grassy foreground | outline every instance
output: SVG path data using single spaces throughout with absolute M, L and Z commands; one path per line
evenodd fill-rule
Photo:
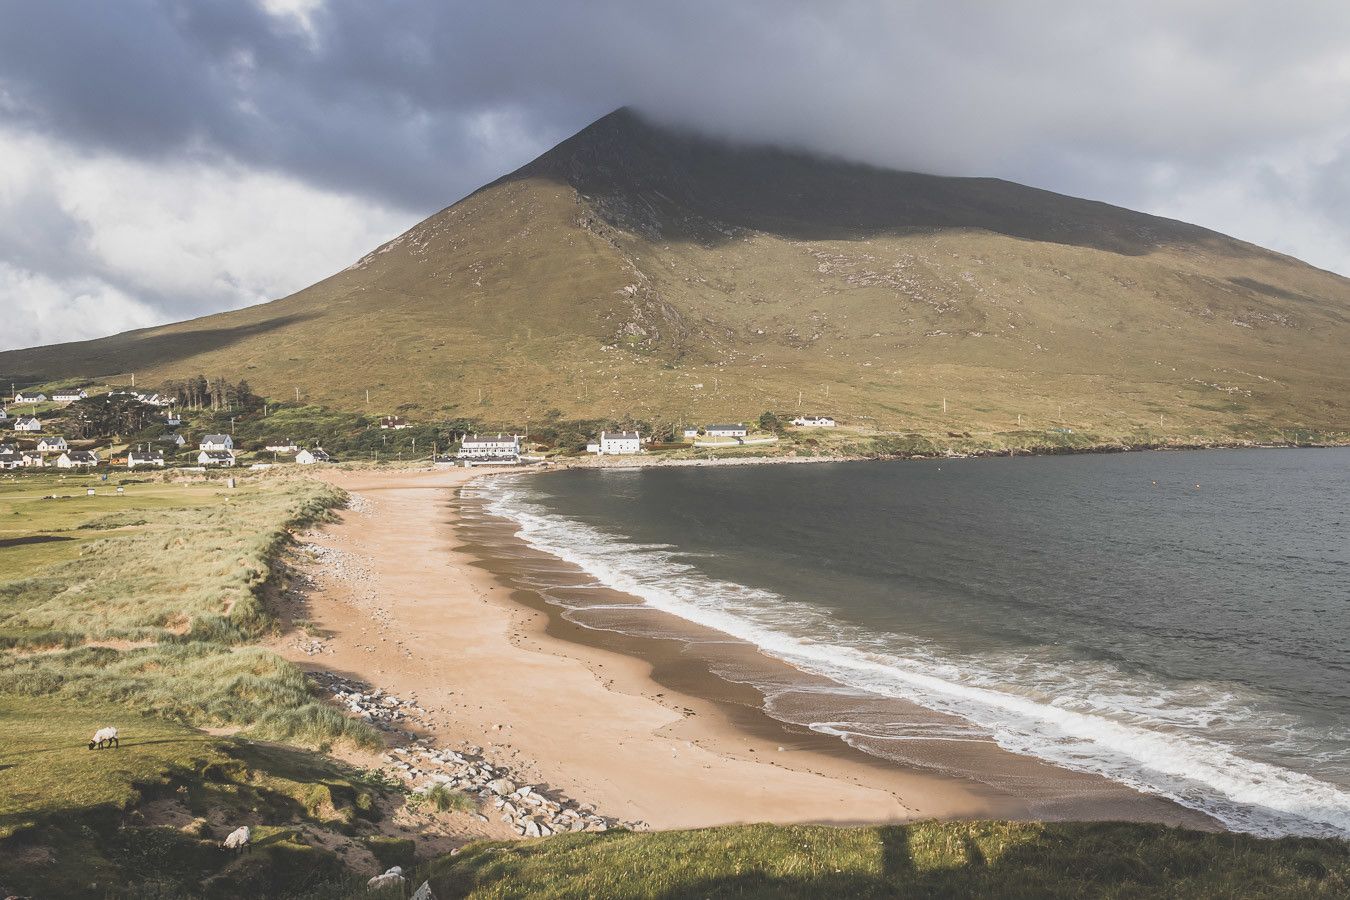
M 387 786 L 308 748 L 337 743 L 378 746 L 376 732 L 320 701 L 297 668 L 253 643 L 273 629 L 266 599 L 284 577 L 276 562 L 292 531 L 323 519 L 344 495 L 325 484 L 299 477 L 241 477 L 235 489 L 221 479 L 174 482 L 160 476 L 130 478 L 114 472 L 108 482 L 88 475 L 0 477 L 0 889 L 41 897 L 295 897 L 324 894 L 350 877 L 350 858 L 388 853 L 377 823 L 386 815 Z M 253 826 L 256 850 L 238 859 L 218 849 L 222 838 L 241 823 Z M 92 753 L 85 746 L 95 728 L 116 725 L 121 747 Z M 238 735 L 221 738 L 200 730 L 209 725 Z
M 1262 840 L 1241 835 L 1204 833 L 1138 824 L 935 823 L 927 822 L 906 826 L 842 829 L 829 827 L 756 825 L 681 832 L 576 834 L 517 844 L 480 843 L 435 864 L 427 870 L 437 899 L 532 897 L 578 898 L 1059 897 L 1345 897 L 1350 890 L 1350 847 L 1343 842 L 1306 839 Z

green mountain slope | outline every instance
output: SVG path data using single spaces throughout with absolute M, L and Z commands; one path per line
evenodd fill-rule
M 985 433 L 1066 426 L 1111 439 L 1163 434 L 1214 439 L 1279 436 L 1280 430 L 1350 431 L 1350 280 L 1199 227 L 996 180 L 947 178 L 888 171 L 764 147 L 739 147 L 667 131 L 620 109 L 536 160 L 433 216 L 334 276 L 291 296 L 264 305 L 93 341 L 0 353 L 0 372 L 27 380 L 136 372 L 140 384 L 201 372 L 246 378 L 259 392 L 356 410 L 399 409 L 512 423 L 556 409 L 568 417 L 634 417 L 664 420 L 742 418 L 764 410 L 822 412 L 883 429 Z

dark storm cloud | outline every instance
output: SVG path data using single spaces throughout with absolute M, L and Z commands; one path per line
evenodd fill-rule
M 1326 3 L 1142 2 L 899 3 L 880 0 L 707 2 L 435 2 L 431 0 L 124 0 L 117 2 L 6 2 L 0 37 L 0 127 L 88 155 L 103 154 L 151 165 L 190 161 L 279 176 L 398 212 L 409 223 L 511 169 L 618 105 L 632 105 L 657 118 L 733 138 L 778 142 L 885 165 L 949 174 L 994 175 L 1191 219 L 1347 270 L 1350 244 L 1326 242 L 1327 222 L 1346 230 L 1350 116 L 1350 6 Z M 171 313 L 172 293 L 148 278 L 118 287 Z M 0 249 L 0 264 L 52 255 L 29 240 L 23 252 Z M 60 211 L 40 209 L 55 246 L 62 246 Z M 215 301 L 200 297 L 182 299 L 179 309 L 199 309 Z M 60 264 L 43 258 L 40 271 L 59 274 Z
M 0 41 L 0 79 L 11 96 L 11 116 L 79 143 L 140 155 L 218 152 L 344 190 L 358 189 L 417 210 L 454 198 L 618 105 L 632 103 L 655 115 L 736 137 L 781 141 L 882 163 L 939 171 L 1034 175 L 1040 181 L 1094 179 L 1092 161 L 1200 165 L 1219 155 L 1258 152 L 1345 109 L 1346 14 L 1336 5 L 1133 4 L 1123 8 L 1067 3 L 970 4 L 823 3 L 455 3 L 336 0 L 314 6 L 308 22 L 244 2 L 49 2 L 12 5 Z

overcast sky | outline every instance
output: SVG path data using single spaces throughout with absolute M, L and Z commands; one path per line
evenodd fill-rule
M 0 0 L 0 349 L 84 338 L 261 302 L 306 286 L 620 105 L 725 136 L 787 143 L 879 164 L 945 174 L 993 175 L 1202 224 L 1350 274 L 1350 3 L 1308 2 L 901 2 L 889 0 L 611 2 L 398 0 Z

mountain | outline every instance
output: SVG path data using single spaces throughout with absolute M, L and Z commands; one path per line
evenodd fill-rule
M 247 379 L 255 390 L 279 398 L 301 397 L 340 409 L 467 417 L 509 425 L 545 415 L 692 420 L 757 416 L 762 410 L 821 412 L 886 429 L 988 432 L 1068 426 L 1108 437 L 1155 432 L 1237 438 L 1299 428 L 1326 432 L 1350 428 L 1350 281 L 1295 259 L 1192 225 L 994 179 L 940 177 L 880 169 L 771 147 L 734 145 L 661 127 L 621 109 L 311 287 L 269 304 L 96 340 L 0 353 L 0 373 L 25 381 L 135 373 L 141 385 L 200 372 Z

